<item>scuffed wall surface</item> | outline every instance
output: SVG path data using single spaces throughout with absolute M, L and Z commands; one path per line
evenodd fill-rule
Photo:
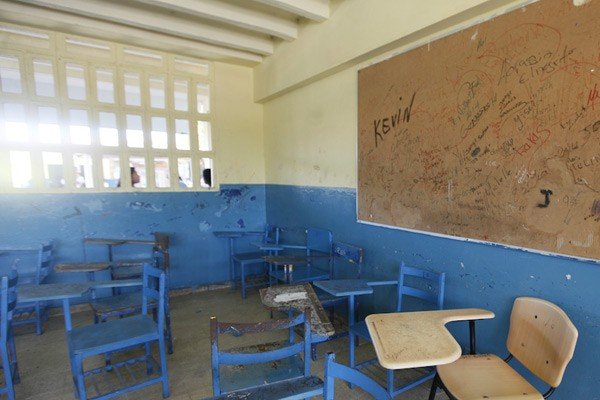
M 56 245 L 56 261 L 106 260 L 106 249 L 99 246 L 83 245 L 82 238 L 86 236 L 95 237 L 149 239 L 153 231 L 165 232 L 171 234 L 171 286 L 176 288 L 228 281 L 229 277 L 229 262 L 227 241 L 213 236 L 213 230 L 238 229 L 262 230 L 265 222 L 265 198 L 263 185 L 221 185 L 220 192 L 118 193 L 69 194 L 0 194 L 0 241 L 3 245 L 14 244 L 30 244 L 53 239 Z M 60 281 L 84 279 L 83 274 L 53 274 L 49 277 L 49 281 Z M 124 249 L 130 252 L 144 252 L 139 248 Z
M 394 277 L 400 261 L 417 267 L 446 272 L 446 308 L 479 307 L 490 309 L 496 313 L 495 320 L 478 322 L 478 351 L 483 352 L 495 352 L 502 356 L 506 355 L 505 341 L 508 330 L 509 315 L 513 300 L 519 296 L 536 296 L 554 302 L 564 309 L 577 327 L 580 335 L 574 359 L 568 367 L 563 383 L 552 398 L 563 400 L 583 399 L 600 400 L 597 388 L 600 383 L 597 367 L 600 356 L 600 298 L 597 287 L 600 277 L 600 265 L 566 258 L 541 255 L 494 245 L 472 243 L 356 223 L 356 193 L 354 189 L 319 188 L 300 186 L 266 185 L 267 222 L 283 228 L 282 239 L 298 241 L 306 227 L 317 227 L 332 230 L 335 239 L 365 248 L 365 261 L 364 276 L 369 277 Z M 374 297 L 363 296 L 359 299 L 361 312 L 392 311 L 396 300 L 394 294 L 378 290 Z M 468 345 L 467 324 L 452 325 L 453 332 L 460 338 L 465 349 Z M 545 392 L 546 387 L 538 385 Z

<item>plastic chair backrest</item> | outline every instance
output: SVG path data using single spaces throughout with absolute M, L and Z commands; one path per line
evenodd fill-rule
M 541 299 L 529 297 L 520 297 L 515 300 L 510 319 L 510 325 L 507 343 L 507 347 L 510 353 L 535 375 L 552 387 L 558 387 L 562 380 L 567 365 L 572 358 L 578 337 L 578 331 L 565 312 L 553 303 Z
M 335 362 L 335 354 L 329 352 L 326 357 L 325 370 L 325 379 L 323 396 L 325 400 L 334 400 L 334 395 L 335 379 L 341 379 L 349 383 L 356 385 L 369 394 L 376 400 L 385 400 L 390 398 L 386 390 L 373 380 L 357 370 Z
M 337 265 L 340 259 L 344 261 L 357 267 L 357 274 L 356 279 L 361 277 L 363 261 L 364 257 L 364 251 L 362 248 L 345 243 L 339 242 L 334 242 L 333 246 L 334 264 Z
M 294 317 L 258 323 L 236 323 L 218 322 L 215 316 L 210 318 L 211 351 L 211 360 L 214 397 L 221 394 L 219 365 L 243 365 L 265 363 L 291 357 L 299 353 L 303 353 L 304 367 L 304 377 L 310 377 L 310 355 L 311 343 L 310 308 Z M 294 326 L 304 325 L 303 340 L 272 350 L 254 353 L 245 353 L 220 351 L 218 336 L 225 333 L 235 336 L 241 336 L 246 333 L 257 333 L 289 329 L 293 331 Z
M 315 228 L 308 228 L 306 232 L 307 233 L 306 240 L 307 253 L 310 254 L 311 251 L 317 251 L 328 254 L 332 254 L 333 237 L 332 233 L 327 230 Z

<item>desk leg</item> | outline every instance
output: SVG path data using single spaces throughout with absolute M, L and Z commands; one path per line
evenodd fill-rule
M 349 334 L 349 364 L 351 368 L 355 368 L 355 336 L 350 328 L 355 324 L 355 299 L 353 294 L 348 297 L 348 320 L 349 328 L 348 326 Z
M 230 237 L 229 240 L 229 262 L 230 272 L 231 290 L 235 290 L 236 286 L 235 277 L 235 268 L 233 260 L 234 248 L 234 238 Z

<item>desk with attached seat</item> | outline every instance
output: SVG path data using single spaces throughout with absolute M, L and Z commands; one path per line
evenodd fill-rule
M 366 320 L 368 329 L 380 364 L 386 369 L 406 369 L 447 364 L 456 361 L 462 354 L 461 347 L 444 325 L 456 321 L 471 321 L 494 318 L 495 314 L 490 311 L 482 309 L 453 309 L 451 310 L 444 310 L 374 314 L 367 316 Z M 474 329 L 471 329 L 471 352 L 475 353 Z

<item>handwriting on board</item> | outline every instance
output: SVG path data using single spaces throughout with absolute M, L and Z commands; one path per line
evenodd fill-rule
M 590 258 L 600 258 L 600 41 L 600 0 L 593 0 L 578 6 L 567 0 L 541 1 L 485 22 L 359 71 L 358 88 L 359 105 L 358 204 L 359 219 L 363 221 L 461 237 L 471 238 Z

